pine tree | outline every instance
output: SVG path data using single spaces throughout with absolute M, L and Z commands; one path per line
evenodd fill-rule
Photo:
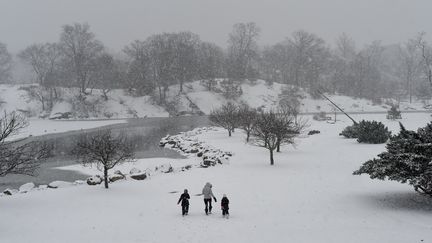
M 432 123 L 429 123 L 425 128 L 421 128 L 416 132 L 405 129 L 400 123 L 401 130 L 399 134 L 390 138 L 390 142 L 386 146 L 387 151 L 379 154 L 377 159 L 373 159 L 366 162 L 356 171 L 354 171 L 353 175 L 369 174 L 371 179 L 385 179 L 394 180 L 403 183 L 408 183 L 414 187 L 416 191 L 420 191 L 432 196 Z

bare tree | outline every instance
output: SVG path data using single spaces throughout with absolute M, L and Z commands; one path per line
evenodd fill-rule
M 257 55 L 257 40 L 259 36 L 260 32 L 260 28 L 253 22 L 247 23 L 238 23 L 233 26 L 233 30 L 229 35 L 229 41 L 228 39 L 229 47 L 229 78 L 239 79 L 254 78 L 257 76 L 256 71 L 254 67 L 254 61 L 256 61 Z
M 299 135 L 302 128 L 300 125 L 296 125 L 293 118 L 288 114 L 283 114 L 271 111 L 267 112 L 263 112 L 259 114 L 256 124 L 252 132 L 253 140 L 256 145 L 268 149 L 270 154 L 270 165 L 274 165 L 274 151 L 278 149 L 281 145 L 286 144 L 294 144 L 294 138 Z
M 7 83 L 11 81 L 11 74 L 12 58 L 11 54 L 8 51 L 6 45 L 0 42 L 0 83 Z
M 65 25 L 61 34 L 60 41 L 60 46 L 65 58 L 64 59 L 64 63 L 73 79 L 76 83 L 76 85 L 79 89 L 81 96 L 87 94 L 86 89 L 93 83 L 92 77 L 95 77 L 91 74 L 96 70 L 95 62 L 99 56 L 103 53 L 104 47 L 102 43 L 95 39 L 95 35 L 90 30 L 90 26 L 87 24 L 80 24 L 76 23 L 73 25 Z
M 325 44 L 324 40 L 313 34 L 301 30 L 293 33 L 292 38 L 287 41 L 291 44 L 294 50 L 293 53 L 294 57 L 292 66 L 293 74 L 293 84 L 302 87 L 309 88 L 312 92 L 316 88 L 317 84 L 325 70 L 325 65 L 329 55 L 329 51 Z
M 405 81 L 406 85 L 406 89 L 408 93 L 409 97 L 410 103 L 412 102 L 413 90 L 413 84 L 419 76 L 419 71 L 421 62 L 421 58 L 418 54 L 417 47 L 415 40 L 410 40 L 399 48 L 400 60 L 400 65 L 399 72 Z
M 224 54 L 221 48 L 216 45 L 212 43 L 204 42 L 200 44 L 198 52 L 199 78 L 200 77 L 204 86 L 211 92 L 215 87 L 217 83 L 215 78 L 220 78 L 224 77 L 224 66 L 223 68 L 224 60 Z
M 42 105 L 43 111 L 47 108 L 52 109 L 54 101 L 57 97 L 56 86 L 58 85 L 57 80 L 59 73 L 59 68 L 60 62 L 59 62 L 61 55 L 60 50 L 58 44 L 52 43 L 47 43 L 45 44 L 35 44 L 31 45 L 18 54 L 19 57 L 24 61 L 31 65 L 33 70 L 36 75 L 36 78 L 40 86 L 40 89 L 34 89 L 33 92 L 34 92 L 33 96 L 37 96 L 40 101 Z M 45 106 L 46 101 L 48 101 L 48 107 Z
M 13 174 L 34 175 L 42 160 L 48 157 L 50 153 L 50 149 L 46 144 L 33 141 L 34 142 L 26 142 L 26 139 L 15 141 L 7 141 L 10 136 L 17 134 L 20 130 L 28 125 L 27 119 L 17 113 L 13 112 L 8 114 L 6 112 L 0 120 L 0 176 L 4 176 L 8 174 Z
M 422 64 L 425 76 L 431 87 L 432 89 L 432 49 L 428 44 L 425 39 L 425 33 L 423 32 L 418 35 L 416 42 L 421 54 L 422 60 Z
M 121 77 L 120 64 L 115 60 L 113 56 L 107 53 L 103 53 L 100 57 L 97 58 L 96 63 L 96 71 L 93 73 L 95 82 L 95 86 L 101 90 L 103 99 L 106 101 L 108 100 L 108 93 L 114 88 L 120 88 Z
M 252 108 L 246 104 L 243 104 L 239 106 L 238 111 L 238 126 L 246 132 L 246 142 L 249 142 L 250 136 L 252 131 L 253 131 L 256 121 L 257 117 L 258 119 L 258 114 L 257 110 Z
M 228 103 L 215 110 L 212 110 L 209 116 L 209 120 L 213 123 L 224 128 L 228 130 L 228 134 L 231 138 L 232 133 L 236 127 L 237 127 L 239 118 L 238 115 L 238 107 L 234 104 L 230 102 L 228 102 Z
M 155 83 L 152 77 L 156 77 L 155 73 L 152 74 L 150 54 L 150 47 L 149 42 L 144 41 L 136 40 L 124 48 L 124 53 L 126 53 L 129 58 L 126 77 L 128 87 L 129 91 L 135 93 L 135 95 L 146 95 L 150 94 L 154 91 L 155 87 Z
M 134 159 L 134 154 L 133 147 L 124 135 L 113 136 L 110 130 L 106 130 L 93 135 L 84 135 L 78 142 L 73 152 L 84 166 L 91 166 L 95 164 L 99 170 L 103 171 L 104 175 L 104 182 L 105 188 L 108 188 L 108 171 L 117 165 Z
M 174 39 L 175 51 L 175 73 L 174 75 L 177 80 L 179 84 L 179 92 L 183 92 L 183 85 L 185 82 L 193 80 L 193 78 L 197 77 L 198 71 L 198 51 L 199 45 L 201 41 L 198 35 L 191 32 L 181 32 L 173 35 Z

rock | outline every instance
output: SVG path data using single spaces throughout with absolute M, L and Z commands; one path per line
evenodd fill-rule
M 101 176 L 97 175 L 95 176 L 94 176 L 87 178 L 87 180 L 86 181 L 88 185 L 98 185 L 102 183 L 103 179 L 102 180 Z
M 188 170 L 192 168 L 192 165 L 187 165 L 183 167 L 182 168 L 181 170 L 183 171 Z
M 120 175 L 125 176 L 120 170 L 116 170 L 114 173 L 116 175 Z
M 125 179 L 125 176 L 123 175 L 118 174 L 114 174 L 109 176 L 109 181 L 112 182 L 116 182 L 114 181 Z
M 26 193 L 30 191 L 35 188 L 35 184 L 31 182 L 27 183 L 26 183 L 20 186 L 19 188 L 19 192 L 22 193 Z
M 77 180 L 72 184 L 77 185 L 81 185 L 85 183 L 85 181 L 81 180 Z
M 145 180 L 147 178 L 147 174 L 145 173 L 140 173 L 138 174 L 134 174 L 130 176 L 132 179 L 139 180 Z
M 132 168 L 130 171 L 130 174 L 137 174 L 141 173 L 141 170 L 140 170 L 136 168 Z
M 200 151 L 197 149 L 192 149 L 191 148 L 190 153 L 197 153 Z
M 312 130 L 308 132 L 308 136 L 309 135 L 319 134 L 321 132 L 317 130 Z
M 37 189 L 40 190 L 44 190 L 48 188 L 48 185 L 39 185 Z
M 212 159 L 205 159 L 201 164 L 201 166 L 206 168 L 210 166 L 215 166 L 217 162 L 218 161 L 216 161 Z
M 163 173 L 169 173 L 173 172 L 173 166 L 172 168 L 171 164 L 165 164 L 161 166 L 156 169 L 159 170 Z
M 199 152 L 198 154 L 197 152 L 197 157 L 202 157 L 203 156 L 203 152 Z
M 18 190 L 14 189 L 9 189 L 9 188 L 5 190 L 4 189 L 3 194 L 11 196 L 9 195 L 12 195 L 19 193 L 18 192 Z
M 48 188 L 52 188 L 53 189 L 69 187 L 73 185 L 73 183 L 64 181 L 54 181 L 48 184 Z

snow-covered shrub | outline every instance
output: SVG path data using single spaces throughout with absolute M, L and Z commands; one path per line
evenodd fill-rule
M 408 183 L 414 187 L 416 191 L 420 191 L 427 194 L 432 195 L 432 123 L 428 123 L 426 127 L 418 129 L 418 132 L 406 130 L 401 124 L 401 130 L 398 135 L 391 137 L 389 142 L 386 147 L 386 151 L 378 155 L 378 157 L 366 162 L 357 170 L 353 172 L 354 175 L 369 174 L 371 179 L 385 179 L 394 180 L 403 183 Z
M 230 79 L 226 79 L 221 82 L 220 83 L 222 94 L 226 99 L 236 99 L 242 95 L 243 93 L 240 83 L 234 81 Z
M 86 182 L 87 182 L 88 185 L 96 185 L 101 184 L 103 180 L 101 176 L 97 175 L 95 176 L 94 176 L 87 178 Z
M 360 143 L 365 143 L 374 144 L 385 143 L 389 138 L 391 134 L 391 133 L 388 129 L 383 123 L 375 121 L 368 121 L 362 120 L 357 126 L 358 137 L 357 140 Z
M 387 113 L 387 119 L 395 120 L 396 119 L 401 119 L 402 117 L 401 118 L 401 113 L 397 106 L 392 105 L 390 110 Z
M 348 126 L 338 135 L 348 138 L 358 138 L 358 125 L 356 124 L 352 124 L 354 125 Z
M 328 117 L 326 112 L 322 111 L 322 112 L 313 115 L 313 120 L 320 121 L 324 121 L 329 120 L 329 117 Z

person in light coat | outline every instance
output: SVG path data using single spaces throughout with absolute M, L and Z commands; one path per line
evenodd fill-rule
M 208 182 L 207 182 L 202 190 L 202 194 L 204 198 L 205 207 L 205 211 L 206 215 L 211 214 L 212 208 L 212 197 L 216 203 L 217 202 L 216 198 L 213 194 L 212 189 L 212 184 Z

